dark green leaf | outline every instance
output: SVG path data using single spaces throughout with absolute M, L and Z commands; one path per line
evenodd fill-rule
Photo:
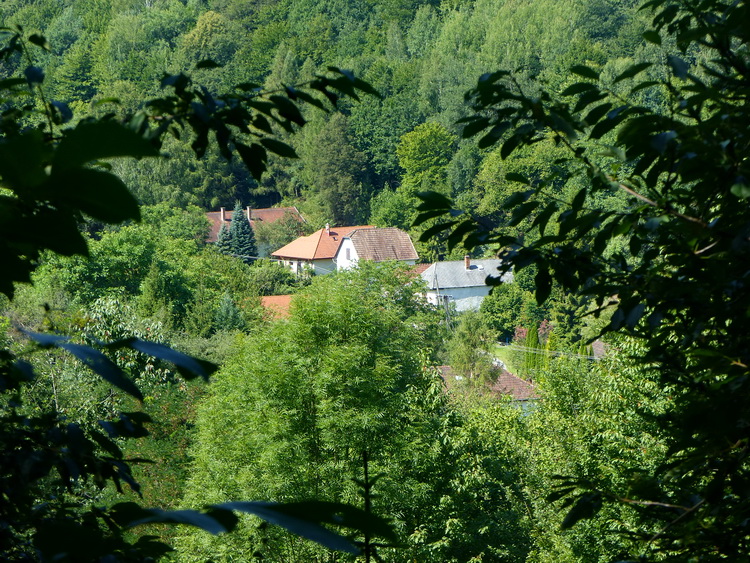
M 535 277 L 536 297 L 537 304 L 540 306 L 545 302 L 551 293 L 552 285 L 552 281 L 549 269 L 542 265 L 540 265 Z
M 48 42 L 44 36 L 37 34 L 33 34 L 28 37 L 29 42 L 36 45 L 40 47 L 46 51 L 50 51 L 50 46 Z
M 417 206 L 417 210 L 423 211 L 432 210 L 442 210 L 447 211 L 452 208 L 452 201 L 447 197 L 439 192 L 431 191 L 422 191 L 417 194 L 417 197 L 423 201 Z
M 625 319 L 625 323 L 630 329 L 634 328 L 642 316 L 645 310 L 645 303 L 639 303 L 631 309 L 628 313 Z
M 126 527 L 133 527 L 145 524 L 162 523 L 182 524 L 197 527 L 215 535 L 221 533 L 229 531 L 222 522 L 211 516 L 195 510 L 182 510 L 166 511 L 158 509 L 146 509 L 143 514 L 128 523 Z
M 510 123 L 506 121 L 493 126 L 488 133 L 481 138 L 478 143 L 479 148 L 487 148 L 495 144 L 505 133 L 510 127 Z
M 508 140 L 504 142 L 501 148 L 501 157 L 504 161 L 522 142 L 522 137 L 517 134 L 513 134 Z
M 27 81 L 22 78 L 7 78 L 0 80 L 0 89 L 6 89 L 21 85 L 27 84 Z
M 540 234 L 543 235 L 547 225 L 551 217 L 557 210 L 557 206 L 555 202 L 551 202 L 546 206 L 544 210 L 539 213 L 535 218 L 532 224 L 532 228 L 537 226 Z
M 296 534 L 321 544 L 331 549 L 355 554 L 360 551 L 345 538 L 324 528 L 321 524 L 329 524 L 351 528 L 365 534 L 386 538 L 394 542 L 398 539 L 386 521 L 360 509 L 339 503 L 316 501 L 301 502 L 281 504 L 262 502 L 233 502 L 215 506 L 215 508 L 224 508 L 253 514 L 267 521 L 280 526 Z
M 294 149 L 285 143 L 269 138 L 264 138 L 259 141 L 269 151 L 280 156 L 288 158 L 299 158 Z
M 599 122 L 603 116 L 607 114 L 612 107 L 612 103 L 604 103 L 590 110 L 584 119 L 587 125 L 592 126 Z
M 731 193 L 739 198 L 744 199 L 750 198 L 750 186 L 744 181 L 737 181 L 731 186 L 730 191 Z
M 80 360 L 97 374 L 117 387 L 140 400 L 144 397 L 135 385 L 123 374 L 122 370 L 100 351 L 87 346 L 71 343 L 69 338 L 58 335 L 39 333 L 28 331 L 23 332 L 44 347 L 56 346 L 69 352 Z
M 118 223 L 129 219 L 140 220 L 140 209 L 137 201 L 119 178 L 113 174 L 94 169 L 78 168 L 76 169 L 65 169 L 59 173 L 53 173 L 49 182 L 57 189 L 56 196 L 60 201 L 64 201 L 94 218 L 110 223 Z
M 502 209 L 511 209 L 529 199 L 535 192 L 534 190 L 527 190 L 525 191 L 520 191 L 513 193 L 510 197 L 506 198 L 502 205 Z
M 447 230 L 451 228 L 459 222 L 457 221 L 449 221 L 451 222 L 441 223 L 437 224 L 429 228 L 420 235 L 419 241 L 424 242 L 429 241 L 433 237 L 439 233 L 443 231 Z
M 531 184 L 528 178 L 522 174 L 513 172 L 505 174 L 505 178 L 507 181 L 518 182 L 527 185 Z
M 661 37 L 658 31 L 650 30 L 643 33 L 642 36 L 645 40 L 653 44 L 657 45 L 661 45 Z
M 473 119 L 464 126 L 462 130 L 462 138 L 469 138 L 475 135 L 489 126 L 489 119 L 485 117 Z
M 457 246 L 464 238 L 468 234 L 476 229 L 476 224 L 470 220 L 465 220 L 457 225 L 450 234 L 447 240 L 449 250 L 451 250 Z
M 222 65 L 210 59 L 206 59 L 198 62 L 195 67 L 197 69 L 205 69 L 220 68 Z
M 235 141 L 235 147 L 241 158 L 255 180 L 259 181 L 263 173 L 266 169 L 267 156 L 267 152 L 261 145 L 254 143 L 248 146 Z
M 631 78 L 637 75 L 653 65 L 647 62 L 632 65 L 615 78 L 613 82 L 616 83 L 626 79 Z
M 59 145 L 53 161 L 53 167 L 58 170 L 68 170 L 96 160 L 117 157 L 133 157 L 138 158 L 150 156 L 158 156 L 158 152 L 151 143 L 130 129 L 112 121 L 97 121 L 95 122 L 82 122 L 74 129 L 66 133 Z
M 284 118 L 300 126 L 305 125 L 305 120 L 300 112 L 298 107 L 286 97 L 275 95 L 268 98 L 275 106 L 279 114 Z
M 446 214 L 447 212 L 446 210 L 438 209 L 434 209 L 432 210 L 420 212 L 412 223 L 412 227 L 418 226 L 429 220 Z
M 569 529 L 579 521 L 583 519 L 593 518 L 598 513 L 602 506 L 601 494 L 594 492 L 590 492 L 582 495 L 570 510 L 564 519 L 561 525 L 561 529 Z
M 541 205 L 538 201 L 530 201 L 517 206 L 513 210 L 511 219 L 507 222 L 509 226 L 515 226 L 522 222 L 525 219 L 536 209 Z
M 561 96 L 568 96 L 578 94 L 589 91 L 598 89 L 594 84 L 586 82 L 579 82 L 573 84 L 569 86 L 562 92 Z
M 127 378 L 119 367 L 100 351 L 87 346 L 75 344 L 68 342 L 63 342 L 56 345 L 69 352 L 75 356 L 88 367 L 108 382 L 124 391 L 139 400 L 143 400 L 143 395 L 131 380 Z
M 571 204 L 571 208 L 575 211 L 582 209 L 586 199 L 588 192 L 586 188 L 582 188 L 582 189 L 578 191 L 576 195 L 573 199 Z
M 545 498 L 548 503 L 553 503 L 557 501 L 566 496 L 572 492 L 576 490 L 576 487 L 565 487 L 565 488 L 557 490 L 551 493 Z
M 682 59 L 678 56 L 674 55 L 668 55 L 667 61 L 675 76 L 679 78 L 684 78 L 687 76 L 688 68 L 688 64 Z
M 577 75 L 595 80 L 599 80 L 599 73 L 593 69 L 589 67 L 582 65 L 575 65 L 570 67 L 570 71 Z
M 154 357 L 167 361 L 174 364 L 179 373 L 184 377 L 189 380 L 199 376 L 207 381 L 212 373 L 217 370 L 217 366 L 213 363 L 197 359 L 172 349 L 167 346 L 153 342 L 146 341 L 138 339 L 131 339 L 123 343 L 133 349 Z
M 29 66 L 24 70 L 24 74 L 26 78 L 27 83 L 31 86 L 38 84 L 43 84 L 45 77 L 44 71 L 40 67 L 34 66 Z

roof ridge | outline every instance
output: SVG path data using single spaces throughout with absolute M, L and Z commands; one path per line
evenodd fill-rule
M 317 256 L 321 241 L 323 232 L 325 231 L 325 227 L 320 229 L 319 230 L 315 232 L 318 234 L 318 238 L 312 255 L 312 259 L 315 260 Z

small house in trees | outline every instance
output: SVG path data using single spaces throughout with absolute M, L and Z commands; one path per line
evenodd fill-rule
M 489 294 L 490 288 L 485 282 L 488 276 L 499 276 L 498 268 L 502 262 L 498 259 L 472 259 L 468 255 L 462 261 L 448 261 L 433 263 L 420 274 L 426 283 L 428 288 L 426 295 L 427 301 L 435 305 L 443 305 L 453 303 L 457 311 L 477 311 L 485 297 Z M 502 277 L 503 284 L 512 281 L 512 274 L 508 273 Z
M 271 256 L 279 260 L 292 269 L 293 273 L 298 274 L 307 269 L 316 274 L 327 274 L 337 270 L 335 259 L 344 238 L 354 231 L 359 230 L 376 229 L 371 226 L 331 227 L 327 226 L 307 236 L 300 237 L 272 253 Z
M 401 261 L 413 266 L 419 257 L 407 232 L 394 227 L 378 228 L 357 229 L 344 236 L 334 261 L 338 270 L 346 270 L 352 268 L 361 260 L 377 262 L 388 261 Z
M 268 224 L 277 222 L 285 219 L 291 217 L 303 224 L 305 221 L 296 207 L 263 208 L 259 209 L 252 209 L 248 206 L 243 211 L 251 225 L 255 230 L 256 225 L 260 223 Z M 228 230 L 234 212 L 221 207 L 219 211 L 206 213 L 210 226 L 207 242 L 216 243 L 223 224 Z

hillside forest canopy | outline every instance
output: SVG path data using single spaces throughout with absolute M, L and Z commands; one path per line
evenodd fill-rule
M 477 0 L 414 1 L 234 0 L 8 0 L 0 4 L 0 258 L 0 382 L 2 426 L 0 553 L 5 561 L 508 561 L 513 562 L 750 561 L 747 311 L 749 75 L 748 8 L 745 1 Z M 353 270 L 325 276 L 297 276 L 261 254 L 326 225 L 399 227 L 409 233 L 423 262 L 494 257 L 503 261 L 479 310 L 461 313 L 427 304 L 422 279 L 406 266 L 362 263 Z M 207 244 L 208 211 L 294 205 L 306 219 L 255 230 L 237 220 L 227 241 Z M 263 298 L 292 294 L 290 309 L 279 319 L 262 306 Z M 508 370 L 529 395 L 502 393 Z

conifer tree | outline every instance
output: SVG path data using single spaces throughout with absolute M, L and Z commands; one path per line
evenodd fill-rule
M 254 234 L 247 217 L 243 212 L 239 199 L 235 205 L 232 217 L 231 225 L 229 231 L 231 252 L 235 255 L 239 256 L 246 264 L 250 264 L 257 253 L 256 243 Z
M 525 342 L 527 350 L 525 354 L 524 369 L 527 378 L 535 378 L 539 362 L 539 358 L 538 355 L 540 351 L 538 331 L 540 326 L 534 322 L 529 329 Z
M 231 237 L 230 229 L 227 228 L 227 224 L 223 222 L 219 231 L 217 238 L 216 247 L 221 253 L 226 254 L 232 254 Z
M 224 330 L 228 331 L 237 330 L 244 330 L 246 326 L 240 309 L 229 294 L 225 294 L 220 301 L 219 306 L 214 319 L 214 326 L 216 331 Z

